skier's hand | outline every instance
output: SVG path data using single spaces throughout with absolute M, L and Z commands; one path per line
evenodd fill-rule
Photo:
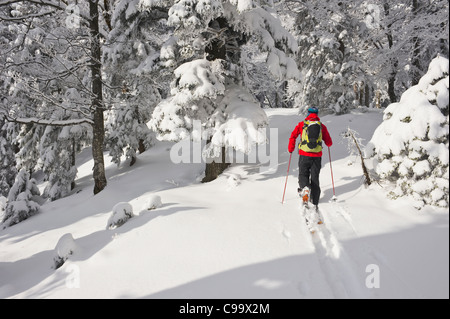
M 295 144 L 295 139 L 290 138 L 292 139 L 289 140 L 288 149 L 289 153 L 293 153 L 295 149 L 296 145 Z

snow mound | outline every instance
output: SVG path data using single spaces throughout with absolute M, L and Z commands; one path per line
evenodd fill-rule
M 119 227 L 126 223 L 129 219 L 135 216 L 133 213 L 133 209 L 131 205 L 127 202 L 121 202 L 116 204 L 113 208 L 112 214 L 108 220 L 107 225 L 107 229 L 111 229 Z
M 156 195 L 151 195 L 148 199 L 145 204 L 145 209 L 147 210 L 151 210 L 156 209 L 162 206 L 162 201 L 160 196 Z
M 230 174 L 230 175 L 227 180 L 227 184 L 229 189 L 234 188 L 240 185 L 241 183 L 241 176 L 238 174 Z
M 61 267 L 69 257 L 71 255 L 72 255 L 77 248 L 77 246 L 71 233 L 67 233 L 60 238 L 54 250 L 55 254 L 53 259 L 54 263 L 54 268 L 57 269 Z

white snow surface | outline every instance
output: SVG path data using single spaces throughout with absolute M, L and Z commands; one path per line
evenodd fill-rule
M 375 110 L 321 118 L 335 140 L 331 152 L 337 202 L 331 202 L 333 190 L 327 149 L 324 154 L 320 179 L 322 190 L 320 207 L 325 221 L 316 234 L 311 235 L 300 212 L 297 190 L 297 154 L 293 155 L 284 204 L 281 204 L 289 156 L 287 150 L 288 138 L 295 125 L 302 120 L 295 109 L 275 109 L 267 111 L 270 127 L 279 129 L 278 153 L 280 166 L 275 174 L 261 173 L 256 164 L 233 164 L 218 180 L 205 184 L 199 183 L 204 164 L 172 164 L 168 153 L 173 143 L 162 142 L 139 156 L 136 165 L 119 167 L 106 160 L 108 186 L 100 193 L 93 196 L 92 162 L 88 148 L 78 156 L 77 187 L 70 196 L 42 205 L 40 213 L 16 225 L 0 230 L 0 298 L 445 298 L 449 298 L 449 215 L 446 209 L 426 206 L 419 211 L 415 209 L 408 197 L 391 200 L 386 195 L 390 186 L 374 183 L 369 187 L 362 185 L 362 171 L 354 156 L 350 156 L 340 133 L 350 127 L 368 142 L 376 127 L 382 122 L 383 112 Z M 118 228 L 104 229 L 114 206 L 121 202 L 128 203 L 136 215 Z M 75 248 L 60 269 L 52 268 L 56 245 Z M 155 210 L 148 210 L 146 206 L 154 195 L 165 200 Z M 66 233 L 74 238 L 63 245 L 57 243 Z M 426 170 L 425 166 L 416 169 Z

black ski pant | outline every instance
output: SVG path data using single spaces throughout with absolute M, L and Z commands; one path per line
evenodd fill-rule
M 314 205 L 318 205 L 321 191 L 320 186 L 319 180 L 319 176 L 321 168 L 321 157 L 314 157 L 299 155 L 299 182 L 300 190 L 307 186 L 311 190 L 311 194 L 310 192 L 312 202 Z

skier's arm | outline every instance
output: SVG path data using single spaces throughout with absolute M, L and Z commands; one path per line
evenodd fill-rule
M 303 122 L 302 122 L 297 125 L 297 126 L 293 131 L 289 140 L 289 144 L 288 149 L 289 153 L 291 153 L 295 150 L 296 146 L 296 141 L 297 137 L 301 134 L 301 131 L 303 127 Z
M 326 126 L 322 124 L 322 138 L 326 145 L 326 146 L 331 147 L 333 143 L 332 140 L 332 139 Z

